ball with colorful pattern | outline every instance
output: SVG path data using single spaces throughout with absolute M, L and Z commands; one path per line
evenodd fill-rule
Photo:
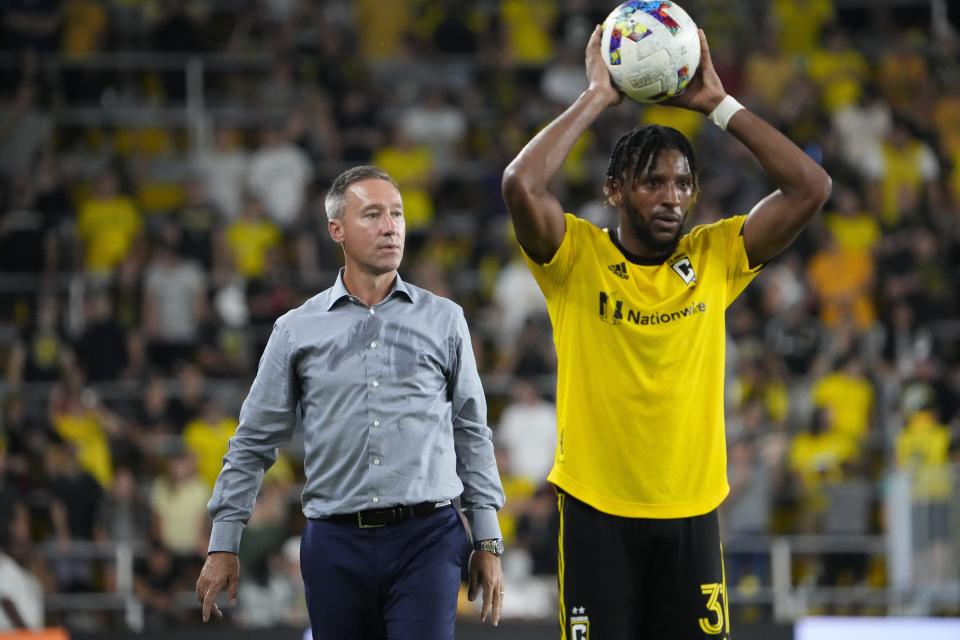
M 683 92 L 696 72 L 700 61 L 700 43 L 696 24 L 680 6 L 667 0 L 651 1 L 631 0 L 620 5 L 610 13 L 604 22 L 601 43 L 603 58 L 617 87 L 627 96 L 639 102 L 650 103 L 660 102 Z

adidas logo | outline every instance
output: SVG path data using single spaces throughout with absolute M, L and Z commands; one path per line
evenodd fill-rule
M 609 265 L 607 268 L 620 278 L 625 279 L 629 279 L 625 262 L 622 262 L 618 264 Z

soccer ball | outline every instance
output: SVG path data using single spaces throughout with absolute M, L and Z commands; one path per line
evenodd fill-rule
M 603 24 L 601 50 L 604 61 L 616 85 L 624 94 L 637 101 L 647 103 L 658 102 L 683 93 L 699 66 L 701 51 L 697 26 L 685 11 L 677 4 L 666 0 L 658 1 L 631 0 L 622 4 L 610 13 Z

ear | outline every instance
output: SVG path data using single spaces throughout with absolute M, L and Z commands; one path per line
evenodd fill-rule
M 619 206 L 622 202 L 622 193 L 619 184 L 608 178 L 603 188 L 603 194 L 605 195 L 607 203 L 612 206 Z
M 328 220 L 328 231 L 332 239 L 338 244 L 342 244 L 343 240 L 344 232 L 342 220 L 338 219 Z

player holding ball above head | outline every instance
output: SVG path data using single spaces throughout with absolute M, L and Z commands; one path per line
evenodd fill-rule
M 586 48 L 587 89 L 560 115 L 532 139 L 504 171 L 503 194 L 527 262 L 546 297 L 558 355 L 558 445 L 549 481 L 556 486 L 561 519 L 559 539 L 559 598 L 561 638 L 579 640 L 590 638 L 727 639 L 730 633 L 717 509 L 727 493 L 723 395 L 726 309 L 766 263 L 790 245 L 829 197 L 832 182 L 823 169 L 776 129 L 727 95 L 713 66 L 705 36 L 699 31 L 700 65 L 685 91 L 664 103 L 699 112 L 745 144 L 778 188 L 747 213 L 682 232 L 699 190 L 696 160 L 689 141 L 675 129 L 658 126 L 638 127 L 622 136 L 613 149 L 603 188 L 609 203 L 618 210 L 618 228 L 603 231 L 565 210 L 547 187 L 575 143 L 605 110 L 623 100 L 605 64 L 610 41 L 597 26 Z

